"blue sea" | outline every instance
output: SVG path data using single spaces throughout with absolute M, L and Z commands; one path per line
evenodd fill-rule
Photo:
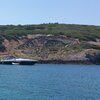
M 29 66 L 23 65 L 25 66 L 15 65 L 0 65 L 0 100 L 100 100 L 100 66 L 98 65 L 80 65 L 54 64 L 34 64 L 36 65 Z

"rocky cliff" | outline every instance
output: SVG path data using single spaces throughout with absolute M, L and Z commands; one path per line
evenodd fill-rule
M 3 40 L 1 43 L 0 51 L 1 55 L 1 59 L 3 56 L 12 55 L 13 55 L 17 57 L 30 58 L 40 60 L 50 60 L 67 61 L 88 61 L 91 59 L 85 55 L 90 54 L 92 54 L 97 52 L 98 51 L 99 51 L 100 46 L 96 44 L 99 44 L 99 41 L 95 41 L 95 46 L 93 40 L 92 42 L 80 41 L 79 39 L 64 35 L 45 35 L 39 34 L 37 35 L 30 35 L 22 36 L 20 37 L 16 40 L 13 39 L 9 40 L 5 38 Z M 93 41 L 93 45 L 92 43 Z

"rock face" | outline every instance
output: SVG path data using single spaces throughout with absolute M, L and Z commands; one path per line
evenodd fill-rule
M 9 41 L 10 40 L 4 39 L 2 43 L 1 42 L 0 53 L 2 56 L 7 55 L 14 55 L 18 57 L 30 58 L 40 60 L 51 60 L 68 61 L 86 61 L 91 59 L 85 55 L 90 54 L 91 54 L 91 49 L 86 49 L 82 48 L 81 43 L 79 40 L 74 38 L 63 35 L 56 36 L 50 35 L 43 35 L 39 34 L 37 35 L 29 35 L 21 37 L 18 38 L 20 39 L 14 40 L 13 39 Z
M 96 64 L 100 64 L 100 53 L 95 53 L 93 54 L 87 54 L 86 57 L 92 62 Z

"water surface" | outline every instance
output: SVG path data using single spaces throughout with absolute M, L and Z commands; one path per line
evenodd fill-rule
M 0 65 L 0 100 L 100 100 L 100 66 L 94 65 L 76 65 L 58 64 L 35 64 L 37 65 L 29 66 L 10 65 Z

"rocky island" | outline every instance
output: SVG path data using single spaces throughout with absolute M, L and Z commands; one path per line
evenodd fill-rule
M 16 25 L 1 25 L 0 28 L 0 57 L 1 59 L 6 56 L 11 55 L 13 55 L 17 57 L 26 58 L 35 59 L 39 61 L 38 63 L 69 63 L 96 64 L 100 64 L 100 26 L 86 25 L 79 25 L 67 24 L 49 23 L 50 24 L 31 25 L 20 25 L 14 26 Z

